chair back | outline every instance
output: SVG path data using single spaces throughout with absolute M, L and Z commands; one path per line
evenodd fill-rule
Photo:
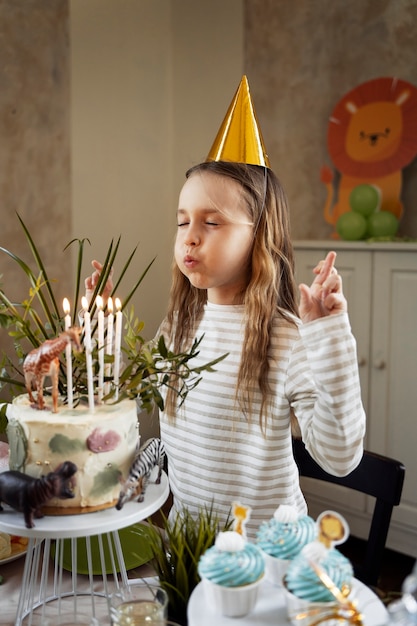
M 374 453 L 365 450 L 361 461 L 354 471 L 343 477 L 331 475 L 321 468 L 306 450 L 303 442 L 298 439 L 293 439 L 294 457 L 299 470 L 300 476 L 308 477 L 346 487 L 374 497 L 375 501 L 363 562 L 359 564 L 353 564 L 356 577 L 367 585 L 376 586 L 379 578 L 393 507 L 400 503 L 405 474 L 405 468 L 403 464 L 396 460 Z

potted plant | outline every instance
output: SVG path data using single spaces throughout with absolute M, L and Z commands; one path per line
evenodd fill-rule
M 200 558 L 208 548 L 213 545 L 218 533 L 230 529 L 233 521 L 228 518 L 225 524 L 221 524 L 218 517 L 211 507 L 200 509 L 197 516 L 193 516 L 186 508 L 182 509 L 172 521 L 161 512 L 161 520 L 157 524 L 151 521 L 151 532 L 149 538 L 149 545 L 153 558 L 153 564 L 161 585 L 168 593 L 169 603 L 169 617 L 178 622 L 185 625 L 187 621 L 187 606 L 191 593 L 200 581 L 198 570 L 198 565 Z

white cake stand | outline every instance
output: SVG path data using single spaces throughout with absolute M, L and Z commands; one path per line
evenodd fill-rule
M 5 506 L 0 515 L 0 531 L 29 538 L 16 617 L 15 626 L 31 626 L 88 625 L 110 623 L 109 606 L 109 595 L 121 585 L 129 584 L 118 530 L 144 520 L 158 510 L 168 498 L 169 486 L 166 474 L 162 473 L 160 485 L 155 484 L 151 475 L 143 503 L 127 502 L 120 512 L 115 507 L 95 512 L 77 515 L 49 516 L 34 520 L 35 528 L 26 529 L 23 515 Z M 77 538 L 84 538 L 88 571 L 84 576 L 77 573 L 78 546 Z M 63 575 L 64 539 L 70 540 L 71 550 L 71 577 Z M 97 536 L 100 558 L 100 563 L 92 562 L 91 541 L 92 536 Z M 108 575 L 109 565 L 105 558 L 106 546 L 111 566 L 111 574 Z M 51 541 L 55 549 L 54 561 L 51 557 Z

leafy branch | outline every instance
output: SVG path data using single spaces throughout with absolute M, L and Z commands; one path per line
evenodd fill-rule
M 163 410 L 164 404 L 161 388 L 174 388 L 182 403 L 189 392 L 200 382 L 203 371 L 211 371 L 226 355 L 201 366 L 193 366 L 192 361 L 199 353 L 201 339 L 195 339 L 189 351 L 177 354 L 169 350 L 162 335 L 157 341 L 146 342 L 141 334 L 144 324 L 135 315 L 133 306 L 126 308 L 156 259 L 152 259 L 124 298 L 122 309 L 125 323 L 125 343 L 122 347 L 123 361 L 117 393 L 118 400 L 140 397 L 143 406 L 148 412 L 155 406 Z M 29 282 L 28 297 L 21 302 L 12 302 L 0 284 L 0 326 L 6 329 L 13 342 L 17 360 L 17 364 L 4 352 L 0 362 L 0 390 L 5 386 L 9 386 L 14 396 L 25 389 L 22 365 L 25 357 L 30 350 L 39 346 L 46 340 L 56 337 L 64 328 L 64 317 L 57 304 L 52 281 L 48 275 L 36 245 L 22 219 L 18 216 L 35 263 L 31 266 L 4 247 L 0 247 L 0 251 L 8 256 L 18 264 Z M 111 241 L 106 254 L 102 270 L 90 302 L 89 308 L 93 321 L 96 308 L 96 295 L 102 295 L 119 251 L 120 238 Z M 74 400 L 81 401 L 87 397 L 87 373 L 85 352 L 73 354 L 73 378 Z M 65 247 L 64 252 L 72 245 L 78 245 L 73 303 L 79 302 L 83 285 L 82 273 L 85 245 L 90 243 L 88 239 L 74 239 Z M 128 256 L 119 275 L 115 280 L 111 295 L 117 293 L 136 252 L 136 247 Z M 67 394 L 66 366 L 62 355 L 60 364 L 59 391 L 65 402 Z M 116 390 L 111 377 L 105 378 L 110 390 L 104 398 L 105 401 L 116 401 Z M 93 361 L 98 375 L 98 354 L 96 346 L 93 351 Z M 72 325 L 78 325 L 77 311 L 75 306 L 72 315 Z M 114 363 L 114 355 L 105 355 L 105 364 Z M 4 419 L 0 413 L 0 433 Z M 93 334 L 96 329 L 93 324 Z

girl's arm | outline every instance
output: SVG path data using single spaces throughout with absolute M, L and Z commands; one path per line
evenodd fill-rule
M 362 404 L 360 383 L 357 362 L 356 343 L 351 331 L 348 317 L 346 311 L 336 315 L 331 315 L 300 326 L 300 339 L 294 344 L 289 364 L 286 390 L 293 410 L 299 423 L 303 440 L 307 449 L 316 461 L 328 472 L 337 475 L 346 475 L 358 465 L 362 457 L 366 418 Z

